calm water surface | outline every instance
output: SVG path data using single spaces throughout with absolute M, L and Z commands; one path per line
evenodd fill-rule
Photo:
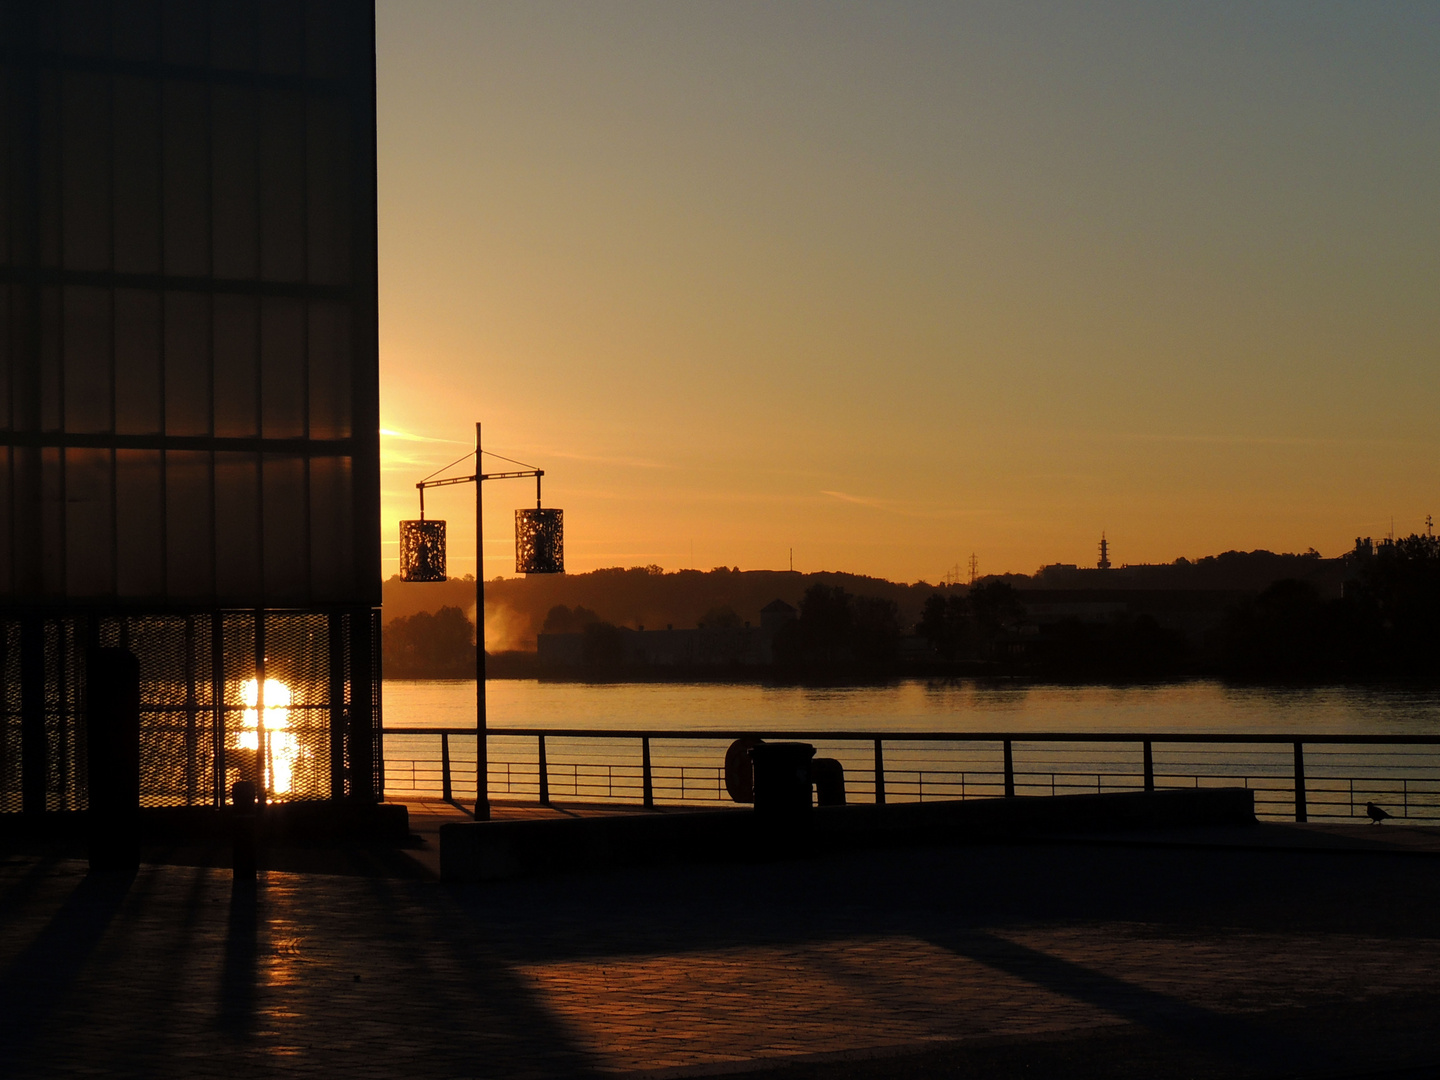
M 596 684 L 495 679 L 487 684 L 489 722 L 492 727 L 550 727 L 730 730 L 757 729 L 963 731 L 1262 732 L 1440 734 L 1440 692 L 1433 690 L 1337 687 L 1290 689 L 1236 687 L 1205 681 L 1133 687 L 1070 686 L 910 680 L 879 687 L 816 688 L 704 683 L 628 683 Z M 464 681 L 386 681 L 384 688 L 384 723 L 389 728 L 474 725 L 474 683 Z

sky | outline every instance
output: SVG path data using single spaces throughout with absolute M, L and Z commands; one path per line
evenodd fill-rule
M 565 509 L 567 570 L 617 566 L 788 568 L 834 570 L 934 582 L 975 555 L 981 573 L 1030 572 L 1050 562 L 1093 564 L 1102 530 L 1117 564 L 1166 561 L 1236 549 L 1343 553 L 1357 536 L 1422 531 L 1440 497 L 1440 6 L 1433 3 L 820 3 L 378 0 L 377 27 L 384 574 L 395 572 L 398 520 L 417 516 L 415 481 L 471 449 L 478 419 L 490 449 L 545 469 L 545 504 Z M 485 576 L 513 574 L 513 509 L 534 504 L 529 481 L 486 483 Z M 448 519 L 450 574 L 474 572 L 473 489 L 463 485 L 430 494 L 426 516 Z

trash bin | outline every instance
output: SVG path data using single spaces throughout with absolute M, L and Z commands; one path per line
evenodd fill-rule
M 811 762 L 816 752 L 812 745 L 795 742 L 772 742 L 753 746 L 749 751 L 754 773 L 754 804 L 757 812 L 777 816 L 796 815 L 808 813 L 812 806 Z

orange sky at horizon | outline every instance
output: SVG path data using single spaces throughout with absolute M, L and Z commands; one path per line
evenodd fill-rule
M 379 0 L 378 17 L 384 575 L 395 572 L 397 520 L 416 516 L 414 481 L 469 450 L 478 418 L 490 449 L 544 467 L 546 504 L 565 508 L 568 569 L 640 565 L 781 569 L 836 570 L 932 582 L 975 552 L 982 573 L 1031 572 L 1046 562 L 1093 564 L 1102 529 L 1117 565 L 1261 548 L 1340 555 L 1360 535 L 1421 531 L 1440 478 L 1440 357 L 1440 73 L 1440 15 L 1434 7 L 1077 5 L 630 3 L 584 5 Z M 513 573 L 512 510 L 534 503 L 530 481 L 486 484 L 486 576 Z M 473 491 L 462 486 L 426 495 L 427 515 L 449 520 L 451 574 L 473 572 Z

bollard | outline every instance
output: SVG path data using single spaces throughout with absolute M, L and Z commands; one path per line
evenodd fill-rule
M 252 881 L 256 879 L 258 848 L 256 802 L 256 785 L 251 781 L 242 780 L 235 783 L 232 788 L 231 798 L 233 810 L 232 827 L 233 856 L 232 861 L 234 881 Z
M 842 763 L 834 758 L 814 758 L 811 763 L 811 772 L 815 790 L 816 804 L 820 806 L 840 806 L 846 804 L 845 778 Z
M 811 763 L 816 750 L 811 745 L 797 742 L 760 743 L 750 748 L 749 753 L 754 769 L 754 802 L 757 813 L 772 818 L 807 817 L 813 805 Z

